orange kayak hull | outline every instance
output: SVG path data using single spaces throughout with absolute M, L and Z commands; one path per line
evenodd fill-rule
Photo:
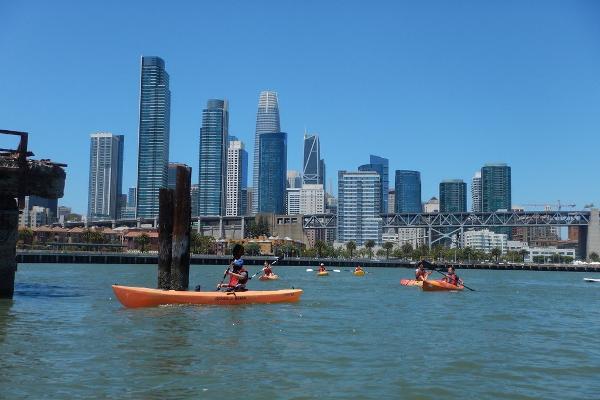
M 123 305 L 129 308 L 154 307 L 162 305 L 181 304 L 222 305 L 254 304 L 259 303 L 269 303 L 298 302 L 303 291 L 300 289 L 289 289 L 269 291 L 222 292 L 203 292 L 181 291 L 163 290 L 140 287 L 133 287 L 114 285 L 112 287 L 116 296 Z
M 427 280 L 422 282 L 422 291 L 460 291 L 465 288 L 461 285 L 458 286 L 450 284 L 444 281 L 436 280 Z
M 401 279 L 400 282 L 401 285 L 406 286 L 416 286 L 420 287 L 423 285 L 423 281 L 419 280 L 409 279 Z

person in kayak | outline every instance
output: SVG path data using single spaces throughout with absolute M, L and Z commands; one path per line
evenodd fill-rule
M 363 271 L 363 270 L 360 265 L 357 265 L 355 268 L 354 272 L 356 272 Z
M 422 281 L 427 280 L 428 276 L 432 273 L 425 270 L 423 262 L 419 262 L 416 270 L 415 271 L 415 280 L 420 281 Z
M 271 266 L 269 262 L 265 261 L 263 269 L 263 275 L 268 276 L 273 275 L 273 270 L 272 272 Z
M 247 270 L 244 267 L 244 262 L 242 257 L 244 253 L 244 248 L 241 244 L 236 244 L 232 251 L 234 259 L 224 274 L 230 276 L 228 284 L 219 284 L 218 289 L 222 288 L 228 291 L 244 291 L 246 290 L 245 286 L 249 278 Z
M 325 272 L 327 271 L 325 266 L 322 262 L 319 267 L 319 271 L 317 272 Z
M 448 267 L 448 271 L 446 275 L 443 280 L 444 281 L 448 283 L 453 285 L 458 286 L 463 282 L 458 276 L 455 272 L 454 268 L 452 267 Z

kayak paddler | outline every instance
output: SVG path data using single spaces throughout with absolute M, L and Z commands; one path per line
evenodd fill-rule
M 447 273 L 443 280 L 448 283 L 453 285 L 458 286 L 463 282 L 458 276 L 455 272 L 454 268 L 450 266 L 448 269 Z
M 426 271 L 424 267 L 424 263 L 422 262 L 423 261 L 419 262 L 416 270 L 415 271 L 415 280 L 420 281 L 425 281 L 431 273 L 431 272 Z
M 265 261 L 263 269 L 263 275 L 265 276 L 269 276 L 273 274 L 270 263 L 267 261 Z
M 325 266 L 322 262 L 319 267 L 319 271 L 317 272 L 325 272 L 327 271 Z
M 219 284 L 218 289 L 222 288 L 231 291 L 244 291 L 246 290 L 245 286 L 248 280 L 248 272 L 244 268 L 244 262 L 242 257 L 244 253 L 244 248 L 241 244 L 236 244 L 232 251 L 234 259 L 224 274 L 230 276 L 228 284 Z
M 363 271 L 363 270 L 360 265 L 357 265 L 355 268 L 354 272 L 356 272 Z

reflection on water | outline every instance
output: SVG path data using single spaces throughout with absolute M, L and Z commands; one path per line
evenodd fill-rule
M 77 287 L 61 286 L 49 284 L 31 283 L 15 283 L 15 297 L 25 296 L 26 297 L 39 297 L 43 298 L 48 297 L 48 298 L 55 297 L 79 297 L 85 295 L 79 291 Z

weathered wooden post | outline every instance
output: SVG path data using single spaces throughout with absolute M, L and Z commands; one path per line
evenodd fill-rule
M 171 287 L 171 273 L 172 251 L 173 222 L 174 210 L 174 194 L 172 189 L 161 188 L 159 192 L 159 209 L 158 226 L 159 242 L 158 265 L 158 289 L 169 290 Z
M 191 204 L 190 188 L 191 186 L 191 168 L 184 166 L 178 166 L 176 173 L 176 185 L 174 201 L 173 236 L 172 253 L 171 276 L 171 289 L 176 290 L 187 290 L 189 286 L 190 244 Z
M 12 298 L 14 291 L 14 279 L 17 266 L 16 259 L 16 245 L 18 234 L 18 209 L 24 207 L 24 196 L 35 195 L 46 198 L 54 199 L 62 197 L 66 175 L 63 168 L 64 164 L 53 163 L 48 160 L 28 160 L 27 157 L 34 155 L 27 150 L 28 134 L 23 132 L 0 130 L 0 134 L 4 134 L 20 136 L 20 142 L 17 150 L 5 149 L 0 149 L 0 298 Z M 18 208 L 14 198 L 18 198 Z

